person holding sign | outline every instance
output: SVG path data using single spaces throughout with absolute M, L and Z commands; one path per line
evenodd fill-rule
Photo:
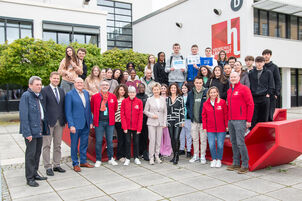
M 218 65 L 217 62 L 217 60 L 213 58 L 212 53 L 212 49 L 209 47 L 208 46 L 205 50 L 205 57 L 202 57 L 201 60 L 201 65 L 206 65 L 212 72 L 213 70 L 213 68 Z
M 166 64 L 165 71 L 166 72 L 168 73 L 169 84 L 171 85 L 173 83 L 177 83 L 179 87 L 181 87 L 184 81 L 185 83 L 186 79 L 185 75 L 187 71 L 186 67 L 186 63 L 183 56 L 180 53 L 180 45 L 177 43 L 176 42 L 173 46 L 173 52 Z
M 193 81 L 196 76 L 197 76 L 200 66 L 200 56 L 198 52 L 198 47 L 195 43 L 195 45 L 192 45 L 191 49 L 191 53 L 187 58 L 187 81 L 190 89 L 192 89 L 194 84 Z

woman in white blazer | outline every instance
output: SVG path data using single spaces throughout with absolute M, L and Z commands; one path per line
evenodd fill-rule
M 154 157 L 155 155 L 155 160 L 158 164 L 162 162 L 159 157 L 161 141 L 162 138 L 163 128 L 167 126 L 167 107 L 165 98 L 160 96 L 161 85 L 159 83 L 155 83 L 152 88 L 153 96 L 147 99 L 146 106 L 145 104 L 144 114 L 146 114 L 148 118 L 147 122 L 149 135 L 148 133 L 149 141 L 149 156 L 150 162 L 149 162 L 152 166 L 154 163 Z

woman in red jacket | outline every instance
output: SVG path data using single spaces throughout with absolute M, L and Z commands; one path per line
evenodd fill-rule
M 133 135 L 133 152 L 134 160 L 135 164 L 141 164 L 141 163 L 138 157 L 139 155 L 139 136 L 137 136 L 141 133 L 143 120 L 143 104 L 141 100 L 137 98 L 136 97 L 136 91 L 135 87 L 129 85 L 128 89 L 128 93 L 129 97 L 123 100 L 121 106 L 121 110 L 120 114 L 122 127 L 126 136 L 126 159 L 124 163 L 124 165 L 128 166 L 130 162 L 131 152 L 131 135 Z
M 95 147 L 96 145 L 96 160 L 95 167 L 100 167 L 101 163 L 102 151 L 102 147 L 104 132 L 106 133 L 107 148 L 108 158 L 109 159 L 108 163 L 112 165 L 118 165 L 116 161 L 114 160 L 113 155 L 113 144 L 112 142 L 113 138 L 113 134 L 115 122 L 115 113 L 117 109 L 117 100 L 115 95 L 109 92 L 109 83 L 103 80 L 100 84 L 100 92 L 96 94 L 91 97 L 91 110 L 93 114 L 93 123 L 95 127 L 96 142 Z
M 227 106 L 225 101 L 219 97 L 219 91 L 217 87 L 211 87 L 207 93 L 207 101 L 203 104 L 202 119 L 204 132 L 208 134 L 208 141 L 212 158 L 210 167 L 221 167 L 221 162 L 223 154 L 223 149 L 225 136 L 228 129 L 228 117 Z M 215 137 L 217 140 L 217 150 L 216 148 Z

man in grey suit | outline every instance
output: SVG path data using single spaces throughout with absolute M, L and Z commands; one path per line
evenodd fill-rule
M 42 152 L 44 167 L 48 176 L 54 176 L 54 171 L 62 173 L 66 171 L 60 167 L 61 153 L 62 132 L 66 122 L 65 115 L 65 109 L 64 111 L 65 104 L 65 94 L 63 90 L 58 87 L 60 82 L 60 76 L 58 72 L 52 72 L 50 75 L 50 84 L 42 89 L 42 93 L 46 106 L 46 112 L 45 114 L 47 118 L 48 124 L 50 128 L 50 135 L 43 136 L 43 154 Z M 52 140 L 53 142 L 53 165 L 51 164 L 50 159 L 50 151 Z

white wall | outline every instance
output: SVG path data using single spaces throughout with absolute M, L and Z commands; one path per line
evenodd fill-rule
M 33 20 L 34 26 L 34 37 L 42 40 L 42 35 L 43 31 L 42 26 L 42 21 L 44 20 L 58 22 L 70 23 L 87 25 L 96 26 L 100 26 L 100 42 L 99 46 L 102 52 L 107 50 L 106 18 L 107 12 L 101 11 L 96 7 L 82 7 L 82 4 L 72 4 L 73 0 L 67 0 L 71 6 L 67 6 L 63 4 L 58 3 L 64 1 L 52 0 L 38 0 L 32 1 L 10 0 L 0 0 L 0 15 L 3 16 L 8 17 L 29 19 Z M 89 3 L 96 3 L 96 0 Z

